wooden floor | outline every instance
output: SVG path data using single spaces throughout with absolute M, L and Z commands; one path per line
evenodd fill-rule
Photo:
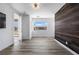
M 24 40 L 21 44 L 21 42 L 17 44 L 7 48 L 0 52 L 1 55 L 73 55 L 71 53 L 62 47 L 57 43 L 53 40 L 56 40 L 52 38 L 32 38 L 32 40 Z

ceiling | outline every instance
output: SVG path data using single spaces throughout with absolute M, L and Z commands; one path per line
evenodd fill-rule
M 36 16 L 41 17 L 50 17 L 58 11 L 64 4 L 65 3 L 39 3 L 40 8 L 36 10 L 32 8 L 32 3 L 14 3 L 10 5 L 12 6 L 12 7 L 21 13 L 25 13 L 28 14 L 33 17 L 38 17 Z

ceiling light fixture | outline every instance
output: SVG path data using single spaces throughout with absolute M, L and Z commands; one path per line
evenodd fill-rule
M 39 4 L 35 3 L 33 3 L 32 6 L 34 9 L 38 9 L 39 8 Z

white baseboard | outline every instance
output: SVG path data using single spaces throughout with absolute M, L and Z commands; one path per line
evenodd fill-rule
M 56 42 L 67 50 L 71 52 L 72 54 L 77 55 L 79 55 L 77 53 L 66 46 L 61 43 L 55 39 L 54 39 Z
M 0 50 L 1 51 L 14 44 L 15 43 L 10 43 L 10 44 L 3 46 Z
M 34 36 L 31 38 L 55 38 L 52 36 Z

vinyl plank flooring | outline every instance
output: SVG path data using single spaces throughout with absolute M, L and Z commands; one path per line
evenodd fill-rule
M 71 53 L 62 47 L 57 43 L 55 42 L 53 38 L 32 38 L 32 40 L 24 40 L 21 42 L 19 42 L 21 43 L 13 46 L 11 46 L 9 47 L 0 52 L 0 55 L 72 55 L 72 53 Z

